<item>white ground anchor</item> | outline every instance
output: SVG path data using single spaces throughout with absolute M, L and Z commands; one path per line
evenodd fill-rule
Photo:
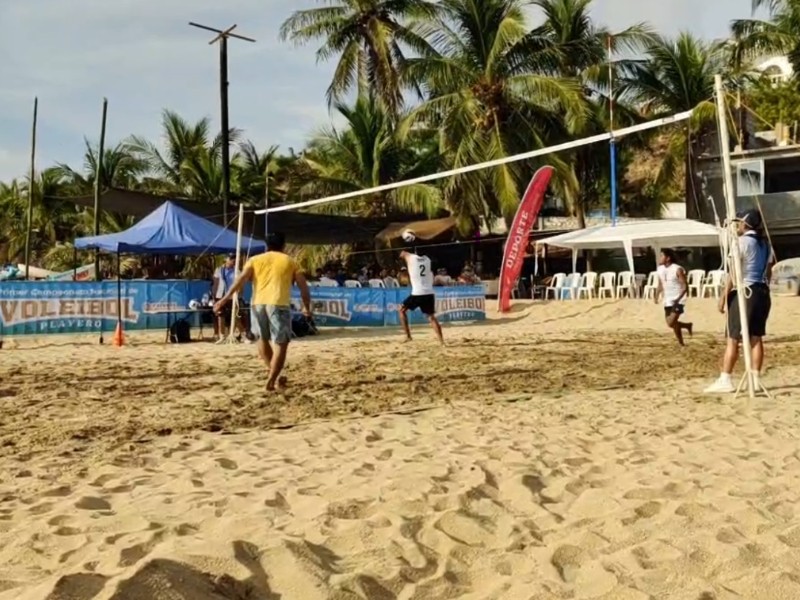
M 761 382 L 760 374 L 754 374 L 756 373 L 746 371 L 741 378 L 736 390 L 734 397 L 735 400 L 744 389 L 747 384 L 747 390 L 752 389 L 753 393 L 751 397 L 761 393 L 768 399 L 772 399 L 772 396 L 766 387 Z M 746 384 L 748 376 L 752 379 L 750 382 Z
M 238 293 L 232 298 L 231 309 L 231 320 L 228 335 L 221 340 L 220 344 L 224 345 L 237 344 L 241 343 L 241 341 L 236 334 L 236 326 L 239 321 L 239 304 Z M 237 264 L 236 275 L 238 278 L 238 251 L 237 254 Z M 246 331 L 241 334 L 244 335 Z
M 730 274 L 739 293 L 736 294 L 741 325 L 742 351 L 745 364 L 745 372 L 736 389 L 735 398 L 746 388 L 748 392 L 750 399 L 754 399 L 757 393 L 762 393 L 768 398 L 772 398 L 761 382 L 760 373 L 754 372 L 752 362 L 752 350 L 749 334 L 749 325 L 747 319 L 746 297 L 749 291 L 742 278 L 741 259 L 736 225 L 733 218 L 736 214 L 730 152 L 730 143 L 726 112 L 725 94 L 721 75 L 715 75 L 715 91 L 717 110 L 717 118 L 722 158 L 724 190 L 727 210 L 727 233 L 728 245 L 731 251 L 731 265 Z

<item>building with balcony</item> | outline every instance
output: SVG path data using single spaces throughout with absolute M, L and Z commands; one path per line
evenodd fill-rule
M 800 145 L 788 145 L 747 150 L 733 151 L 731 156 L 736 212 L 760 207 L 779 256 L 796 256 L 800 247 Z M 687 213 L 691 213 L 693 217 L 708 223 L 723 222 L 728 218 L 725 202 L 722 163 L 720 155 L 707 155 L 697 159 L 698 169 L 694 178 L 701 191 L 695 206 L 691 206 L 692 201 L 687 198 Z

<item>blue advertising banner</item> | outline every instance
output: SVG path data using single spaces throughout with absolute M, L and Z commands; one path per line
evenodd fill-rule
M 456 287 L 439 287 L 435 288 L 437 319 L 442 322 L 484 321 L 486 316 L 484 288 L 480 286 L 458 286 Z M 407 288 L 385 290 L 385 303 L 384 326 L 400 326 L 398 311 L 400 305 L 410 292 Z M 419 311 L 409 312 L 409 324 L 419 324 L 427 322 L 424 315 Z
M 314 316 L 318 325 L 339 327 L 400 326 L 398 310 L 402 302 L 411 291 L 407 288 L 392 289 L 372 288 L 335 288 L 313 287 L 311 291 Z M 485 320 L 486 315 L 484 290 L 482 286 L 461 286 L 457 287 L 435 287 L 437 316 L 441 322 L 476 321 Z M 409 322 L 413 324 L 425 323 L 426 319 L 419 310 L 409 313 Z M 299 311 L 300 301 L 299 291 L 295 289 L 293 293 L 293 308 Z
M 385 319 L 385 295 L 387 290 L 376 288 L 334 288 L 312 287 L 311 292 L 315 324 L 322 326 L 342 327 L 351 326 L 360 327 L 383 326 Z M 301 305 L 299 289 L 294 288 L 292 293 L 293 309 L 298 311 Z
M 166 328 L 168 321 L 182 316 L 179 311 L 186 310 L 190 299 L 199 299 L 211 289 L 208 281 L 123 281 L 121 287 L 121 300 L 118 307 L 116 281 L 96 282 L 62 282 L 50 281 L 36 282 L 14 281 L 0 283 L 0 334 L 9 336 L 66 333 L 87 333 L 113 329 L 120 313 L 125 330 L 138 330 Z M 176 312 L 171 317 L 169 311 Z
M 22 281 L 0 282 L 0 335 L 10 336 L 64 333 L 87 333 L 113 330 L 119 313 L 126 330 L 163 329 L 177 318 L 190 316 L 196 321 L 200 316 L 187 310 L 190 300 L 199 300 L 211 290 L 208 281 L 156 281 L 134 280 L 121 282 L 121 301 L 117 307 L 117 281 L 95 282 Z M 313 287 L 311 291 L 315 319 L 318 325 L 332 327 L 366 327 L 399 326 L 398 307 L 409 293 L 409 289 L 347 288 L 329 288 Z M 479 286 L 436 288 L 437 315 L 442 322 L 473 321 L 485 320 L 485 291 Z M 410 323 L 425 323 L 425 318 L 418 310 L 409 314 Z M 293 306 L 298 309 L 300 303 L 299 290 L 293 290 Z

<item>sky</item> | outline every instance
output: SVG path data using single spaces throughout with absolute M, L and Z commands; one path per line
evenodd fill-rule
M 107 148 L 133 133 L 158 141 L 162 111 L 167 107 L 192 122 L 208 116 L 219 129 L 219 49 L 208 44 L 213 34 L 188 26 L 193 21 L 222 29 L 237 23 L 240 34 L 257 39 L 256 43 L 229 41 L 230 121 L 262 150 L 275 143 L 287 152 L 290 147 L 298 149 L 331 118 L 324 97 L 333 69 L 333 63 L 316 64 L 315 44 L 298 47 L 277 37 L 280 24 L 295 10 L 317 6 L 317 0 L 105 0 L 0 0 L 0 23 L 4 24 L 0 44 L 0 175 L 0 182 L 21 176 L 29 170 L 33 100 L 38 95 L 39 103 L 36 161 L 37 170 L 62 162 L 81 168 L 85 137 L 95 144 L 99 140 L 103 97 L 108 98 Z M 593 18 L 617 30 L 645 20 L 665 35 L 685 30 L 710 39 L 726 36 L 731 19 L 749 17 L 751 0 L 594 0 Z

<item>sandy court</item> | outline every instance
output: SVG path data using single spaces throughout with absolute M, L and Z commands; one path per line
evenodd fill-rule
M 288 373 L 292 386 L 285 396 L 267 397 L 253 347 L 200 344 L 172 347 L 154 342 L 158 335 L 133 335 L 126 348 L 99 347 L 88 340 L 52 338 L 6 344 L 0 360 L 0 599 L 98 600 L 335 599 L 525 599 L 574 598 L 698 600 L 800 598 L 800 418 L 800 298 L 775 298 L 765 381 L 774 399 L 705 398 L 698 392 L 717 375 L 723 325 L 712 300 L 691 302 L 687 316 L 698 324 L 688 348 L 679 349 L 662 325 L 662 309 L 644 301 L 551 303 L 524 306 L 508 318 L 479 325 L 446 328 L 447 349 L 437 348 L 428 329 L 418 329 L 413 347 L 400 345 L 397 332 L 331 333 L 292 345 Z

